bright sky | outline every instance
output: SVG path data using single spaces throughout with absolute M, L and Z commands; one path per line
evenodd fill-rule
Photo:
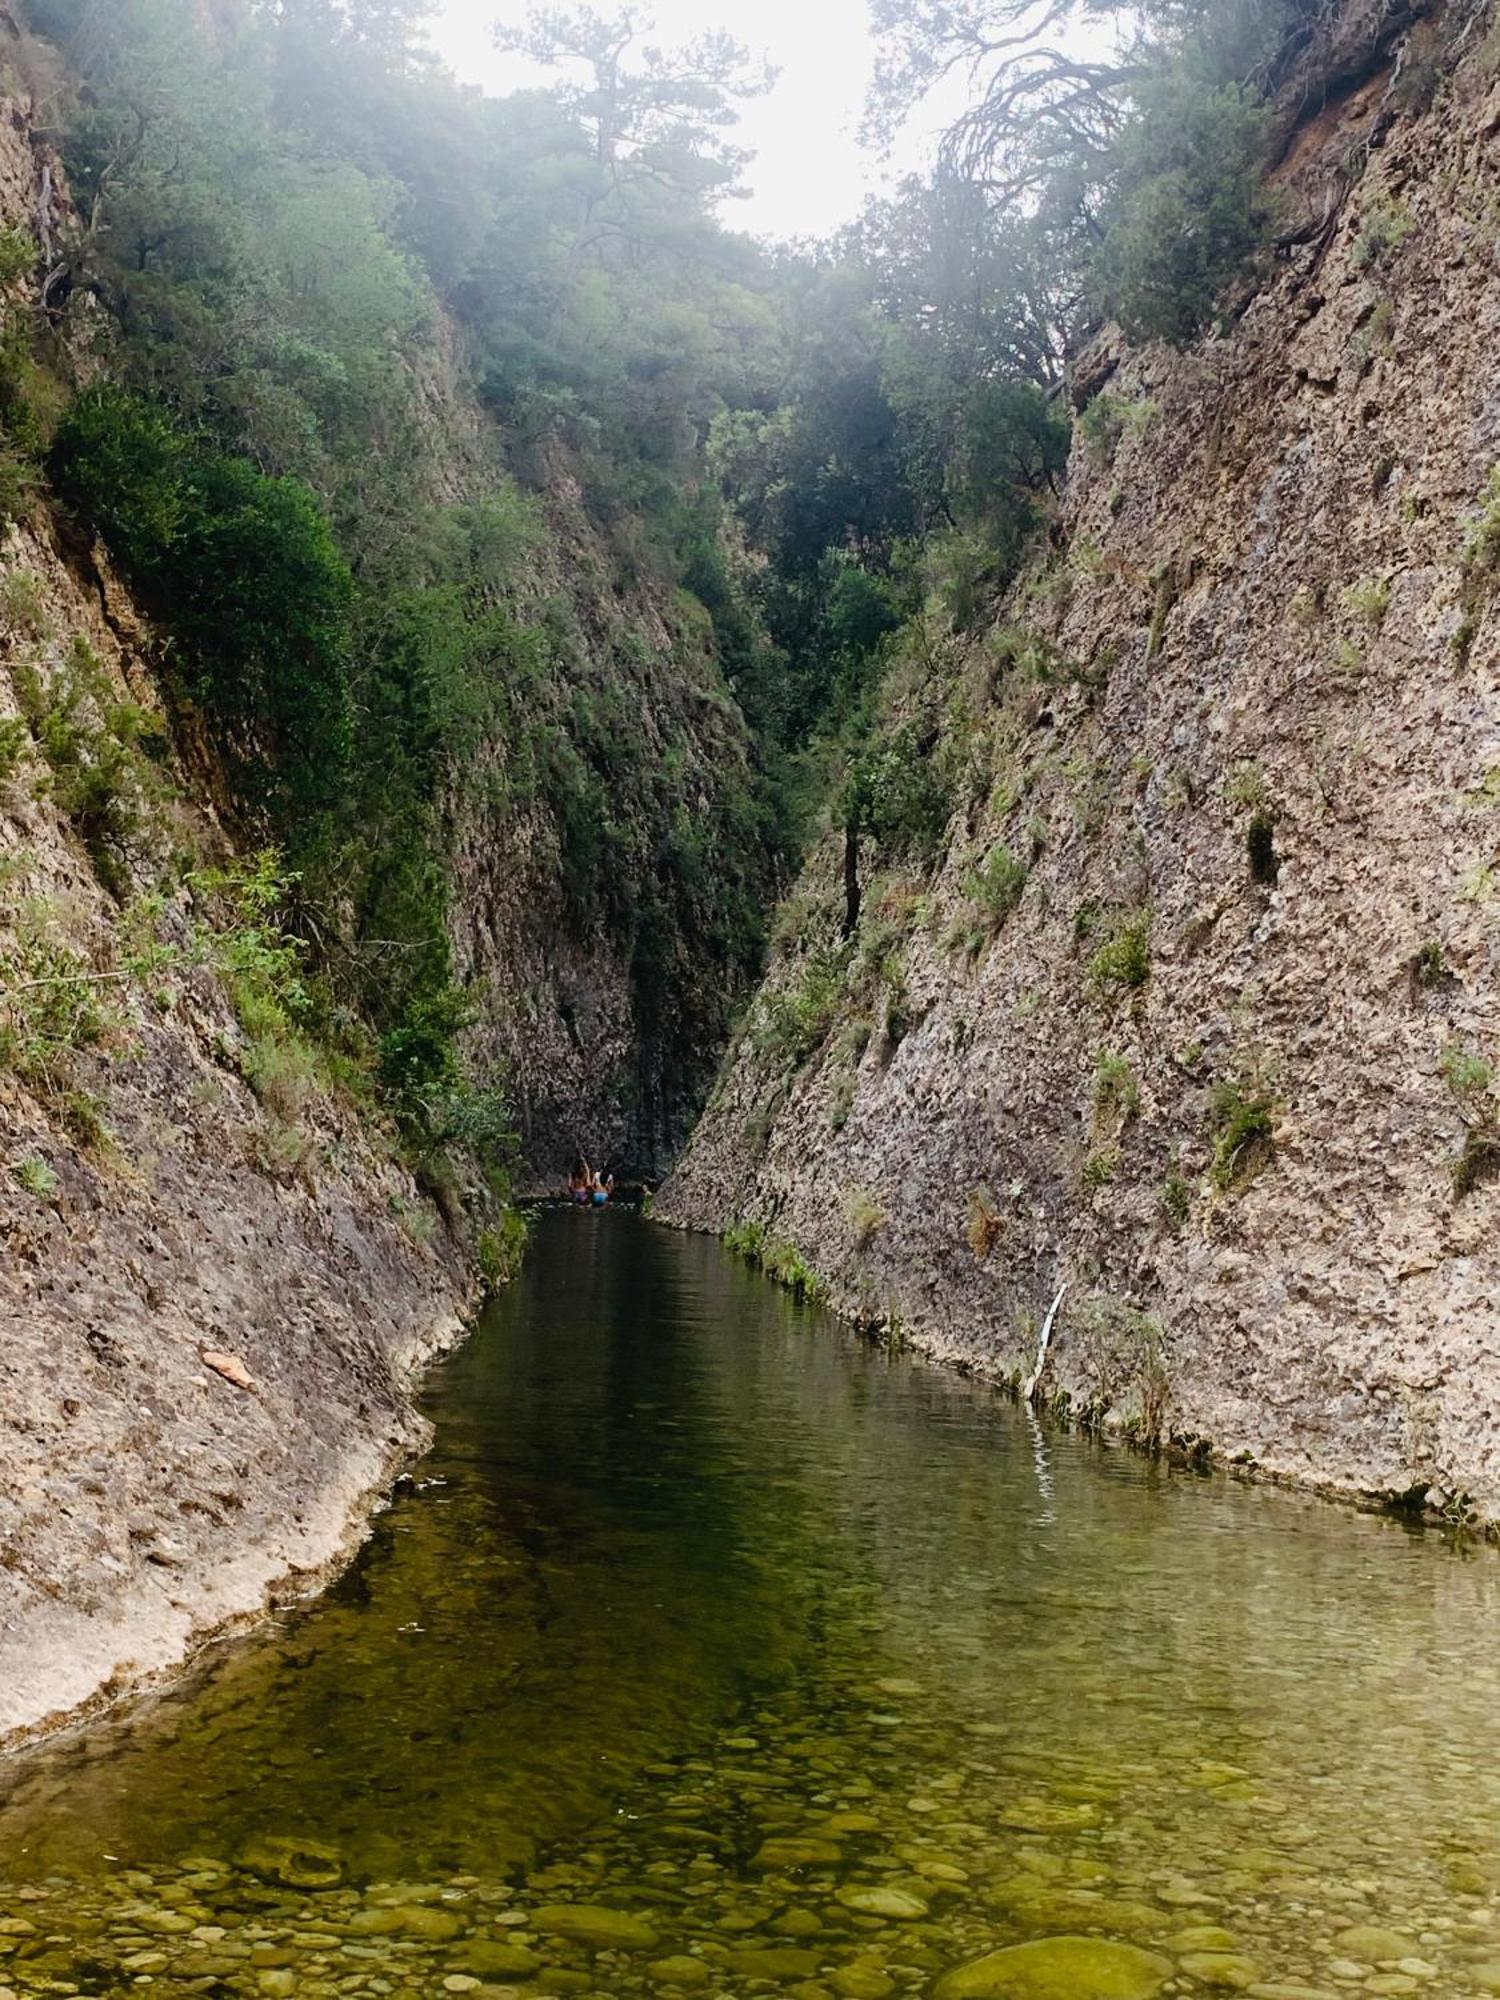
M 751 197 L 724 206 L 729 225 L 774 238 L 825 234 L 856 215 L 883 175 L 879 162 L 861 151 L 856 135 L 874 57 L 865 0 L 655 0 L 650 8 L 659 41 L 669 46 L 722 26 L 782 72 L 773 94 L 745 105 L 736 141 L 757 153 L 747 175 Z M 518 25 L 529 11 L 526 0 L 439 0 L 431 39 L 460 78 L 499 93 L 550 79 L 514 56 L 502 55 L 491 46 L 488 27 L 497 17 Z M 609 0 L 594 0 L 603 12 Z

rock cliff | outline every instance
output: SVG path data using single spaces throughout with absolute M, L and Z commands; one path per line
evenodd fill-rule
M 659 1212 L 715 1231 L 735 1224 L 771 1263 L 942 1357 L 1022 1382 L 1035 1368 L 1044 1316 L 1065 1286 L 1040 1387 L 1091 1420 L 1195 1441 L 1283 1476 L 1500 1515 L 1496 1108 L 1489 1075 L 1500 1041 L 1495 982 L 1500 621 L 1490 606 L 1500 548 L 1500 411 L 1493 361 L 1500 329 L 1500 96 L 1493 43 L 1451 19 L 1299 123 L 1278 173 L 1286 218 L 1276 267 L 1220 334 L 1183 353 L 1098 346 L 1078 372 L 1079 423 L 1056 546 L 994 611 L 959 632 L 937 604 L 903 668 L 891 715 L 950 776 L 954 806 L 940 863 L 865 878 L 859 929 L 846 939 L 845 841 L 829 836 L 786 912 L 770 980 Z

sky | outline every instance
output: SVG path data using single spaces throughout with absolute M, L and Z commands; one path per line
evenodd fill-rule
M 759 55 L 767 55 L 782 73 L 772 95 L 746 104 L 735 141 L 757 153 L 747 173 L 750 197 L 725 204 L 724 217 L 730 226 L 773 238 L 825 235 L 860 212 L 866 194 L 880 186 L 886 170 L 858 145 L 857 130 L 874 58 L 865 0 L 655 0 L 650 7 L 659 40 L 669 45 L 724 26 Z M 525 0 L 439 0 L 430 38 L 459 77 L 498 93 L 551 79 L 516 57 L 499 54 L 490 43 L 489 26 L 497 17 L 518 25 L 529 11 Z M 922 152 L 922 138 L 913 137 L 911 164 Z

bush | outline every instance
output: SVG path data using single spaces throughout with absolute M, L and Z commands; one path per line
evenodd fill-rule
M 1264 254 L 1272 215 L 1263 175 L 1269 118 L 1254 93 L 1233 83 L 1210 91 L 1194 76 L 1167 76 L 1148 83 L 1141 93 L 1141 115 L 1124 130 L 1119 146 L 1121 192 L 1092 273 L 1095 296 L 1104 312 L 1134 341 L 1161 339 L 1183 345 L 1208 324 L 1227 285 L 1255 271 Z
M 481 1231 L 476 1242 L 476 1261 L 487 1292 L 494 1293 L 512 1281 L 519 1270 L 528 1236 L 527 1224 L 521 1213 L 513 1208 L 505 1208 L 497 1224 Z
M 1257 1075 L 1221 1080 L 1210 1097 L 1209 1128 L 1212 1141 L 1211 1178 L 1216 1189 L 1225 1193 L 1242 1188 L 1274 1159 L 1275 1101 L 1268 1087 Z
M 171 627 L 187 654 L 186 690 L 212 708 L 241 752 L 242 775 L 253 775 L 260 802 L 303 812 L 337 799 L 353 746 L 348 657 L 354 584 L 315 496 L 295 479 L 267 477 L 247 460 L 232 458 L 187 435 L 151 405 L 109 386 L 81 395 L 58 432 L 50 464 L 63 499 L 96 528 L 150 607 Z
M 1364 209 L 1361 219 L 1361 227 L 1351 248 L 1351 259 L 1356 269 L 1367 270 L 1387 261 L 1415 229 L 1415 220 L 1406 205 L 1382 195 Z
M 844 990 L 843 974 L 837 962 L 827 953 L 815 952 L 802 962 L 794 981 L 772 988 L 762 999 L 760 1018 L 751 1036 L 757 1051 L 790 1068 L 800 1069 L 821 1045 L 834 1021 Z
M 1144 399 L 1133 401 L 1106 390 L 1091 399 L 1079 417 L 1077 429 L 1092 462 L 1098 467 L 1111 463 L 1124 436 L 1141 434 L 1159 414 L 1154 401 Z
M 19 1187 L 39 1200 L 50 1201 L 60 1188 L 60 1178 L 50 1164 L 39 1157 L 31 1157 L 14 1163 L 11 1168 L 12 1177 Z
M 1098 1057 L 1094 1074 L 1092 1093 L 1094 1115 L 1097 1124 L 1122 1129 L 1138 1113 L 1141 1099 L 1140 1086 L 1129 1063 L 1123 1057 L 1104 1051 Z
M 1095 987 L 1102 991 L 1133 991 L 1144 987 L 1150 976 L 1151 963 L 1150 956 L 1151 917 L 1149 910 L 1139 910 L 1124 915 L 1117 920 L 1111 938 L 1095 952 L 1090 964 L 1090 976 Z
M 1343 606 L 1374 630 L 1379 630 L 1384 621 L 1390 602 L 1391 587 L 1388 579 L 1370 574 L 1359 579 L 1342 593 Z
M 847 1190 L 842 1205 L 856 1249 L 864 1249 L 876 1234 L 885 1227 L 889 1219 L 888 1212 L 871 1190 L 862 1186 Z
M 982 864 L 965 878 L 964 893 L 983 915 L 992 930 L 998 930 L 1020 901 L 1028 878 L 1028 869 L 1007 846 L 1001 844 L 992 849 Z

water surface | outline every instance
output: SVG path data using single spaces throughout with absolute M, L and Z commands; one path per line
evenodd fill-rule
M 845 1995 L 924 1993 L 952 1966 L 1021 1941 L 1067 1933 L 1127 1943 L 1168 1993 L 1479 1995 L 1500 1992 L 1500 1572 L 1494 1559 L 1312 1501 L 1162 1469 L 1050 1432 L 975 1384 L 868 1347 L 698 1240 L 619 1215 L 546 1215 L 521 1282 L 429 1387 L 437 1440 L 349 1575 L 324 1598 L 215 1656 L 170 1694 L 0 1769 L 0 1991 L 422 1995 L 468 1991 Z

